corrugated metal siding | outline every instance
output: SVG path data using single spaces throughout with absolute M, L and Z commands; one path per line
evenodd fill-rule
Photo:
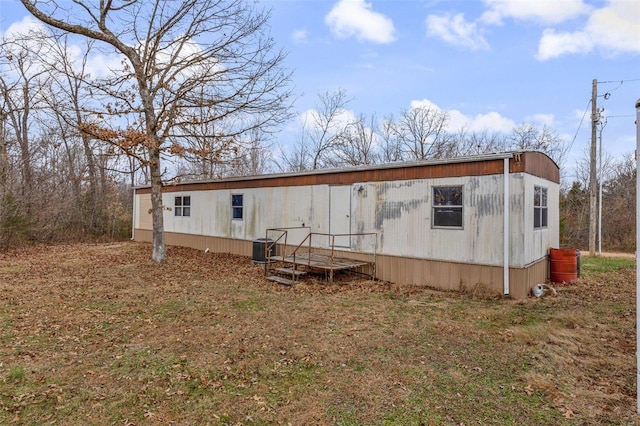
M 164 211 L 165 231 L 169 232 L 250 240 L 264 237 L 267 228 L 309 226 L 311 232 L 330 233 L 330 200 L 331 188 L 346 188 L 344 204 L 350 212 L 345 229 L 350 229 L 352 233 L 378 232 L 378 252 L 382 254 L 456 262 L 501 265 L 503 261 L 502 235 L 503 219 L 503 174 L 496 175 L 383 182 L 362 182 L 348 186 L 332 187 L 325 185 L 303 187 L 251 188 L 231 190 L 184 191 L 164 194 L 164 205 L 173 206 L 174 196 L 191 195 L 191 217 L 176 217 L 173 211 Z M 557 245 L 558 225 L 558 185 L 524 173 L 511 173 L 510 178 L 510 266 L 522 267 L 546 255 L 548 248 Z M 463 229 L 440 229 L 431 227 L 433 186 L 463 186 Z M 549 189 L 549 227 L 544 230 L 533 230 L 533 185 L 543 185 Z M 151 229 L 150 198 L 146 193 L 138 197 L 139 215 L 138 227 Z M 242 193 L 244 198 L 244 217 L 241 221 L 231 219 L 231 197 L 232 193 Z M 369 251 L 374 242 L 363 238 L 351 238 L 351 250 Z M 290 232 L 290 243 L 294 244 L 302 240 L 308 231 L 300 230 Z M 328 238 L 316 239 L 315 245 L 328 246 Z
M 510 230 L 509 240 L 510 250 L 510 265 L 521 267 L 528 264 L 533 260 L 527 260 L 524 250 L 525 244 L 523 232 L 525 228 L 523 223 L 524 217 L 524 210 L 528 204 L 525 199 L 526 195 L 524 189 L 525 188 L 524 173 L 514 173 L 510 175 L 510 220 L 509 224 Z M 502 237 L 502 225 L 498 228 L 493 232 L 499 232 Z
M 522 253 L 523 257 L 523 264 L 528 264 L 546 256 L 550 247 L 559 247 L 559 192 L 560 190 L 559 185 L 537 177 L 524 174 L 524 197 L 526 201 L 523 211 L 524 218 L 521 222 L 523 227 L 520 238 L 524 241 Z M 534 230 L 534 218 L 533 193 L 535 185 L 547 188 L 548 192 L 547 206 L 548 216 L 548 227 Z
M 352 228 L 359 232 L 369 232 L 374 231 L 379 233 L 379 252 L 383 254 L 440 260 L 492 264 L 496 265 L 502 263 L 502 236 L 496 229 L 502 229 L 503 206 L 503 175 L 498 175 L 385 182 L 366 182 L 353 184 L 353 188 L 363 188 L 362 191 L 353 190 L 352 211 L 353 221 Z M 463 229 L 440 229 L 432 227 L 432 190 L 434 186 L 462 186 L 464 202 L 463 213 Z M 516 221 L 522 213 L 512 219 Z M 515 193 L 512 197 L 517 198 L 519 194 Z
M 252 240 L 258 238 L 264 238 L 266 229 L 279 227 L 308 226 L 312 232 L 328 233 L 329 218 L 328 186 L 316 186 L 312 187 L 290 187 L 257 189 L 202 191 L 167 193 L 163 194 L 163 205 L 173 208 L 175 196 L 191 195 L 191 215 L 187 217 L 176 216 L 173 210 L 164 210 L 164 224 L 166 232 L 233 238 L 244 240 Z M 239 220 L 231 218 L 231 194 L 243 194 L 243 218 Z M 140 209 L 142 217 L 151 206 L 149 195 L 139 195 Z M 292 242 L 300 242 L 308 231 L 292 231 L 289 236 Z M 151 229 L 151 217 L 149 213 L 147 222 L 140 222 L 140 227 Z

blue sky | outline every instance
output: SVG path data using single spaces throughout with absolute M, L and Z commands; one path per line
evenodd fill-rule
M 432 105 L 450 113 L 450 131 L 464 125 L 470 130 L 507 131 L 523 122 L 549 125 L 570 144 L 576 137 L 564 166 L 569 168 L 582 157 L 590 142 L 590 101 L 592 80 L 600 80 L 598 104 L 608 119 L 603 134 L 604 150 L 617 158 L 632 152 L 636 147 L 635 102 L 640 96 L 640 0 L 597 1 L 579 0 L 536 1 L 530 0 L 478 0 L 456 1 L 387 0 L 258 0 L 258 4 L 272 9 L 271 31 L 278 45 L 289 53 L 285 65 L 292 69 L 297 111 L 300 117 L 315 106 L 319 93 L 344 89 L 351 100 L 347 113 L 373 115 L 380 119 L 416 105 Z M 18 0 L 0 0 L 0 32 L 23 21 L 28 14 Z M 281 132 L 280 141 L 293 140 L 302 120 L 294 120 Z M 580 128 L 579 124 L 587 108 L 587 113 Z
M 590 107 L 578 133 L 578 127 L 591 96 L 592 79 L 610 82 L 598 84 L 599 94 L 611 93 L 607 100 L 599 96 L 597 103 L 609 118 L 603 133 L 604 150 L 617 157 L 635 150 L 634 104 L 640 96 L 640 2 L 636 0 L 608 1 L 559 0 L 555 1 L 520 1 L 498 0 L 471 1 L 363 0 L 273 0 L 260 2 L 273 9 L 272 24 L 274 37 L 289 52 L 288 65 L 293 68 L 296 90 L 302 94 L 296 105 L 300 113 L 315 106 L 318 93 L 343 88 L 353 100 L 348 108 L 356 114 L 375 114 L 379 119 L 420 103 L 432 104 L 450 113 L 452 127 L 464 124 L 473 130 L 505 131 L 522 122 L 547 123 L 570 144 L 577 132 L 567 166 L 579 159 L 590 142 Z

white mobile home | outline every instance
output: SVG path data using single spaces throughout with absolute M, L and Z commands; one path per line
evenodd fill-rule
M 268 228 L 308 227 L 311 232 L 329 234 L 376 233 L 375 273 L 378 279 L 404 284 L 423 285 L 441 289 L 480 288 L 516 298 L 524 298 L 533 286 L 548 278 L 548 249 L 559 245 L 559 168 L 549 157 L 539 152 L 493 154 L 444 160 L 423 161 L 327 170 L 223 179 L 213 181 L 182 183 L 164 187 L 163 202 L 165 206 L 164 223 L 167 244 L 251 256 L 253 240 L 264 238 Z M 152 225 L 150 187 L 139 187 L 134 192 L 134 240 L 151 241 Z M 344 256 L 356 256 L 364 249 L 361 237 L 339 237 L 335 244 Z

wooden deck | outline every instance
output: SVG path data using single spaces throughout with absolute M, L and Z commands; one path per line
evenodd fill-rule
M 367 262 L 343 257 L 338 257 L 317 253 L 299 253 L 294 256 L 273 256 L 269 257 L 269 260 L 277 261 L 291 264 L 295 266 L 307 266 L 305 267 L 331 272 L 343 270 L 353 269 L 364 266 L 371 265 L 371 262 Z
M 303 275 L 311 272 L 324 273 L 332 283 L 335 273 L 341 271 L 347 271 L 375 278 L 377 237 L 377 233 L 347 234 L 329 234 L 308 232 L 307 236 L 297 245 L 287 243 L 288 232 L 293 229 L 297 230 L 302 229 L 309 230 L 308 226 L 303 228 L 275 228 L 267 229 L 265 240 L 271 242 L 265 249 L 265 278 L 282 283 L 282 281 L 274 279 L 279 275 L 284 277 L 292 284 Z M 334 246 L 326 247 L 316 247 L 312 245 L 312 237 L 330 238 L 333 243 L 335 236 L 345 236 L 347 235 L 374 238 L 373 251 L 370 255 L 368 260 L 359 260 L 348 257 L 349 251 L 334 250 Z M 363 258 L 366 253 L 358 253 L 358 257 Z M 294 249 L 291 253 L 287 254 L 288 249 Z M 276 274 L 269 277 L 271 271 Z M 271 232 L 276 234 L 269 238 Z

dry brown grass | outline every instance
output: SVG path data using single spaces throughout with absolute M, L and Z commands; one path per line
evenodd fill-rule
M 263 281 L 262 270 L 243 257 L 208 254 L 184 248 L 169 247 L 167 265 L 153 265 L 148 244 L 124 243 L 43 247 L 0 255 L 0 424 L 341 424 L 345 425 L 392 424 L 635 424 L 635 272 L 628 268 L 600 274 L 594 271 L 575 285 L 558 287 L 559 297 L 521 301 L 485 300 L 470 295 L 365 281 L 329 285 L 318 280 L 288 288 Z

